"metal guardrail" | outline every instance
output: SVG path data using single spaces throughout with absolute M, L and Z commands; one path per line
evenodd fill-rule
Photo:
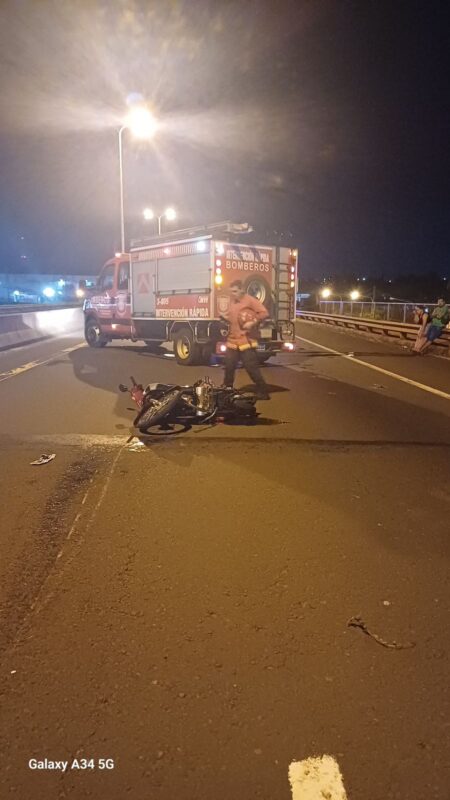
M 355 317 L 369 317 L 374 319 L 407 323 L 414 321 L 414 311 L 416 306 L 427 307 L 431 311 L 436 307 L 436 303 L 410 302 L 388 301 L 364 301 L 338 300 L 335 299 L 331 300 L 320 300 L 319 305 L 319 309 L 322 313 Z
M 297 317 L 305 320 L 323 323 L 364 332 L 374 333 L 388 337 L 412 341 L 416 339 L 419 328 L 417 324 L 399 322 L 391 321 L 377 320 L 371 318 L 347 316 L 339 314 L 326 314 L 321 312 L 303 311 L 297 311 Z M 432 344 L 450 355 L 450 329 L 446 328 L 441 337 Z

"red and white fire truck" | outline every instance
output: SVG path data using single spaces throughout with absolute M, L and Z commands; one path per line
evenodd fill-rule
M 240 278 L 246 292 L 260 300 L 267 308 L 270 316 L 259 328 L 258 354 L 262 363 L 277 352 L 294 350 L 294 326 L 297 285 L 297 251 L 283 246 L 255 246 L 245 242 L 245 237 L 252 229 L 247 225 L 226 222 L 172 233 L 169 238 L 160 237 L 133 243 L 129 254 L 118 254 L 104 265 L 95 288 L 84 304 L 86 342 L 92 347 L 102 347 L 116 338 L 143 341 L 151 350 L 165 342 L 172 342 L 178 363 L 188 365 L 210 362 L 211 354 L 224 354 L 227 329 L 222 319 L 230 304 L 229 285 Z

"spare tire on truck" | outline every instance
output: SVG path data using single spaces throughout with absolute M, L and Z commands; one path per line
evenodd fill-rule
M 195 342 L 192 330 L 188 327 L 183 327 L 175 333 L 173 338 L 174 344 L 174 351 L 177 363 L 181 365 L 191 366 L 199 363 L 201 359 L 201 350 L 199 344 Z
M 273 303 L 272 290 L 265 278 L 257 274 L 254 274 L 247 278 L 244 284 L 244 291 L 258 300 L 266 307 L 271 316 L 273 313 Z

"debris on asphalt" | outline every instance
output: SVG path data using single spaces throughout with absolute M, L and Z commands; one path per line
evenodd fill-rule
M 135 440 L 137 441 L 132 441 L 129 445 L 127 449 L 131 452 L 137 452 L 141 451 L 146 448 L 146 447 L 145 443 L 140 440 Z
M 388 600 L 384 600 L 383 603 L 384 606 L 390 606 L 391 604 L 392 603 Z
M 375 383 L 373 385 L 374 388 L 383 389 L 384 389 L 387 388 L 382 385 Z
M 409 649 L 415 647 L 415 643 L 406 643 L 388 642 L 369 630 L 361 617 L 353 617 L 347 622 L 347 627 L 355 627 L 359 628 L 367 635 L 372 638 L 381 645 L 387 648 L 394 649 Z
M 352 358 L 356 355 L 355 354 L 354 352 L 349 352 L 347 355 Z
M 38 459 L 32 462 L 30 462 L 30 465 L 41 465 L 46 464 L 53 460 L 56 456 L 56 454 L 42 454 Z

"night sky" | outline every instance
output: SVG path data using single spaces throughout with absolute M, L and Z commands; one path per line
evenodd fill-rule
M 161 211 L 170 203 L 179 211 L 179 227 L 224 219 L 251 222 L 261 233 L 261 243 L 280 235 L 299 247 L 302 268 L 307 277 L 346 273 L 394 275 L 434 271 L 443 276 L 450 274 L 449 173 L 450 110 L 449 97 L 450 62 L 449 27 L 445 3 L 372 0 L 244 0 L 167 0 L 132 2 L 5 0 L 0 4 L 1 175 L 0 272 L 32 270 L 93 274 L 120 244 L 117 132 L 133 92 L 145 97 L 161 121 L 161 129 L 151 145 L 139 143 L 124 134 L 127 234 L 138 236 L 153 229 L 141 219 L 145 205 Z

